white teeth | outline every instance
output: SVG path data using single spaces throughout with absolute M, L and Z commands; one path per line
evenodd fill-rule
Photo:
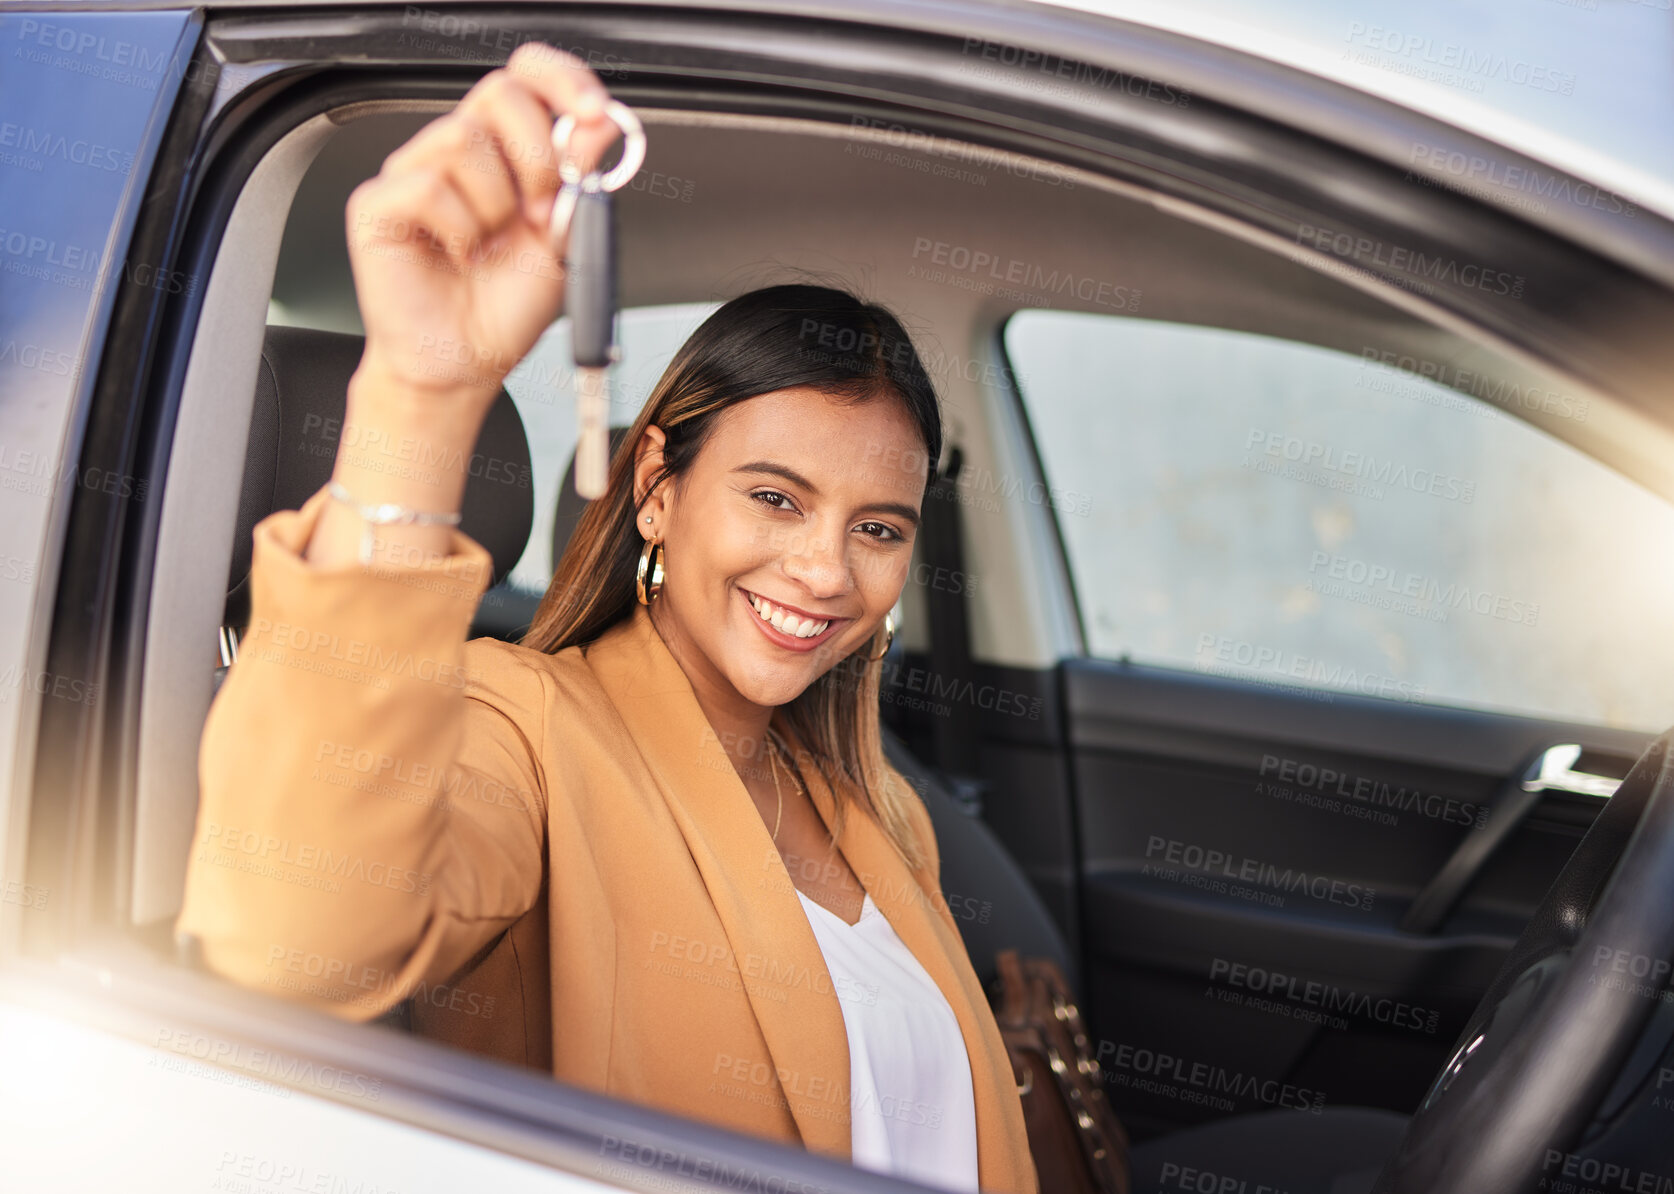
M 751 603 L 760 617 L 782 632 L 797 638 L 810 638 L 824 632 L 830 624 L 830 620 L 814 620 L 802 618 L 775 607 L 771 602 L 754 594 L 748 594 Z

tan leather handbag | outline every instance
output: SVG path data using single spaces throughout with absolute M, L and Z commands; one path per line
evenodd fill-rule
M 1042 1194 L 1129 1194 L 1128 1138 L 1105 1096 L 1100 1068 L 1092 1056 L 1077 1006 L 1057 965 L 1047 958 L 1020 959 L 1016 950 L 1004 950 L 996 958 L 999 974 L 996 1019 L 1017 1080 L 1031 1149 Z

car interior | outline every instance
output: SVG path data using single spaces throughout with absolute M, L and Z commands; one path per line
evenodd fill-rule
M 1077 501 L 1176 452 L 1187 486 L 1199 438 L 1271 458 L 1267 411 L 1225 371 L 1201 421 L 1176 438 L 1123 435 L 1180 398 L 1165 382 L 1190 374 L 1197 351 L 1176 330 L 1277 345 L 1362 375 L 1374 357 L 1422 417 L 1440 400 L 1489 407 L 1480 378 L 1522 393 L 1580 392 L 1462 322 L 1441 320 L 1406 295 L 1111 174 L 881 120 L 799 118 L 668 101 L 635 103 L 649 138 L 643 184 L 619 191 L 622 319 L 674 310 L 688 331 L 710 306 L 763 284 L 812 280 L 851 288 L 900 315 L 938 383 L 948 442 L 888 663 L 882 711 L 890 760 L 923 796 L 937 830 L 944 890 L 980 977 L 992 981 L 1000 949 L 1055 959 L 1072 980 L 1114 1106 L 1137 1142 L 1241 1112 L 1326 1104 L 1414 1112 L 1584 834 L 1668 722 L 1604 700 L 1515 698 L 1535 637 L 1497 639 L 1467 663 L 1515 677 L 1488 699 L 1418 682 L 1381 622 L 1387 685 L 1334 686 L 1316 667 L 1248 664 L 1297 655 L 1286 641 L 1182 612 L 1172 633 L 1107 651 L 1084 541 L 1127 559 L 1110 574 L 1137 593 L 1174 581 L 1289 626 L 1302 615 L 1247 579 L 1269 548 L 1240 537 L 1293 516 L 1322 570 L 1355 553 L 1338 501 L 1313 481 L 1273 481 L 1303 496 L 1271 506 L 1234 494 L 1231 522 L 1181 502 L 1170 525 L 1192 533 L 1167 559 L 1144 558 L 1141 513 L 1118 527 L 1078 520 Z M 449 101 L 433 91 L 346 106 L 300 121 L 259 158 L 228 212 L 181 385 L 145 624 L 128 848 L 116 872 L 128 927 L 158 955 L 190 964 L 171 935 L 195 821 L 197 738 L 247 619 L 251 528 L 270 512 L 296 507 L 330 477 L 347 382 L 361 351 L 342 215 L 349 191 Z M 516 642 L 575 522 L 573 398 L 567 383 L 512 378 L 476 449 L 498 465 L 468 483 L 462 529 L 490 550 L 496 575 L 472 632 Z M 1666 506 L 1670 431 L 1644 411 L 1594 395 L 1584 420 L 1549 402 L 1495 407 L 1471 426 L 1506 426 Z M 1509 560 L 1528 529 L 1455 500 L 1390 541 L 1443 541 L 1458 559 Z M 1055 407 L 1073 404 L 1101 427 L 1098 469 L 1071 476 L 1073 433 L 1052 430 Z M 1028 320 L 1075 316 L 1092 346 L 1023 359 Z M 1213 1094 L 1157 1081 L 1156 1058 L 1212 1063 L 1237 1080 Z M 667 337 L 617 369 L 653 379 L 679 337 Z M 1158 356 L 1098 357 L 1119 334 L 1160 347 Z M 1065 364 L 1085 363 L 1085 388 L 1042 391 Z M 1345 409 L 1371 401 L 1351 380 L 1324 392 Z M 381 1028 L 424 1034 L 423 1018 L 402 1007 Z M 644 393 L 627 389 L 611 414 L 621 428 Z M 1631 664 L 1636 682 L 1661 667 L 1653 652 Z M 1618 640 L 1578 635 L 1580 659 Z M 1633 1070 L 1643 1091 L 1661 1047 Z M 1398 794 L 1357 816 L 1364 793 Z M 1302 877 L 1228 884 L 1234 874 Z M 1548 625 L 1571 615 L 1547 600 Z

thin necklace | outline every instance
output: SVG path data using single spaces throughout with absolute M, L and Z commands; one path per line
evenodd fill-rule
M 772 838 L 776 846 L 783 808 L 783 797 L 778 778 L 777 751 L 770 749 L 770 761 L 777 799 L 777 808 L 775 822 L 772 834 Z
M 772 834 L 772 840 L 776 843 L 782 817 L 783 805 L 783 796 L 779 781 L 777 756 L 778 752 L 778 740 L 773 731 L 769 730 L 770 750 L 770 761 L 777 799 L 777 808 L 774 828 Z

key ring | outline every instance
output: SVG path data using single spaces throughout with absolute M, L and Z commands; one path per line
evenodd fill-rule
M 627 105 L 617 100 L 608 100 L 603 112 L 622 130 L 624 142 L 621 158 L 611 170 L 602 174 L 596 170 L 584 176 L 568 154 L 569 141 L 577 123 L 572 113 L 565 112 L 554 125 L 551 142 L 559 157 L 559 176 L 563 183 L 553 209 L 549 232 L 550 239 L 556 244 L 561 232 L 566 232 L 575 206 L 575 188 L 611 191 L 619 190 L 636 173 L 645 159 L 646 140 L 641 121 Z

